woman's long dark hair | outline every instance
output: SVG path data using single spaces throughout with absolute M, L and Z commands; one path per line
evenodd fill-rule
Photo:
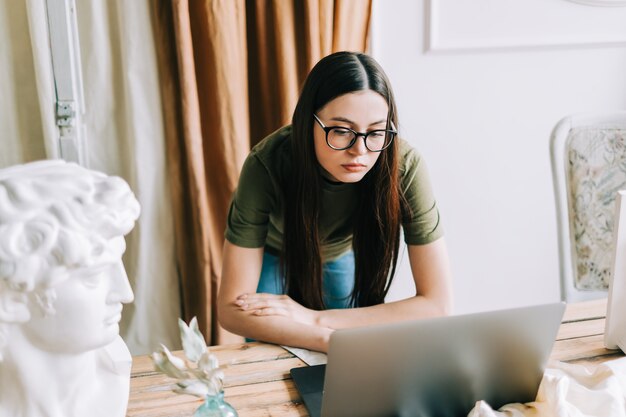
M 390 84 L 382 69 L 374 59 L 362 53 L 339 52 L 330 55 L 319 61 L 309 74 L 304 85 L 292 118 L 292 174 L 283 186 L 285 194 L 284 233 L 282 263 L 284 271 L 286 291 L 289 296 L 306 307 L 319 310 L 324 308 L 322 288 L 322 262 L 318 230 L 322 181 L 314 148 L 313 131 L 314 122 L 313 115 L 333 99 L 348 93 L 366 90 L 371 90 L 381 95 L 388 104 L 388 127 L 398 126 L 395 103 Z M 383 151 L 374 166 L 359 183 L 360 200 L 353 229 L 353 248 L 355 256 L 355 285 L 350 303 L 354 306 L 367 306 L 383 303 L 396 269 L 400 239 L 401 212 L 408 213 L 405 200 L 400 189 L 398 170 L 398 144 L 395 140 L 391 146 Z

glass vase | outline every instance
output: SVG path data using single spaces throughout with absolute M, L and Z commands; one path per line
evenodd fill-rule
M 197 409 L 193 415 L 193 417 L 238 417 L 236 410 L 227 402 L 224 399 L 224 393 L 221 392 L 216 395 L 207 395 L 203 404 Z

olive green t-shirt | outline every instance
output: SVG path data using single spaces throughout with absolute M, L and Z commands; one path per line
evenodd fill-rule
M 244 163 L 237 188 L 233 196 L 228 215 L 225 236 L 228 241 L 237 246 L 248 248 L 266 247 L 270 252 L 279 253 L 282 249 L 284 205 L 280 185 L 291 173 L 291 126 L 285 126 L 268 136 L 254 147 Z M 400 153 L 399 172 L 403 191 L 412 211 L 410 218 L 403 213 L 403 229 L 405 242 L 410 245 L 417 245 L 430 243 L 443 235 L 438 208 L 431 189 L 425 164 L 418 152 L 405 141 L 397 137 Z M 324 179 L 322 183 L 321 208 L 319 223 L 319 236 L 322 243 L 322 256 L 325 261 L 336 258 L 350 249 L 352 244 L 353 221 L 359 200 L 357 183 L 334 183 Z

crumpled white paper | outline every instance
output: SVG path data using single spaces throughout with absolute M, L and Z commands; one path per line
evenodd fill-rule
M 478 401 L 467 417 L 626 417 L 626 357 L 600 364 L 592 372 L 583 366 L 558 362 L 546 370 L 537 395 L 536 401 L 524 404 L 507 404 L 495 412 L 485 401 Z
M 318 365 L 327 363 L 327 355 L 324 353 L 313 351 L 307 349 L 288 346 L 282 345 L 283 348 L 293 354 L 305 363 L 310 366 Z

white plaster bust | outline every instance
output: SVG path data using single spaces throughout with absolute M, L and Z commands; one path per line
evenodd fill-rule
M 120 417 L 125 415 L 128 402 L 131 356 L 119 333 L 122 304 L 132 302 L 134 297 L 121 258 L 125 248 L 124 235 L 130 232 L 139 214 L 139 205 L 128 185 L 120 177 L 113 177 L 59 160 L 29 163 L 0 170 L 0 417 L 62 417 L 85 416 Z

